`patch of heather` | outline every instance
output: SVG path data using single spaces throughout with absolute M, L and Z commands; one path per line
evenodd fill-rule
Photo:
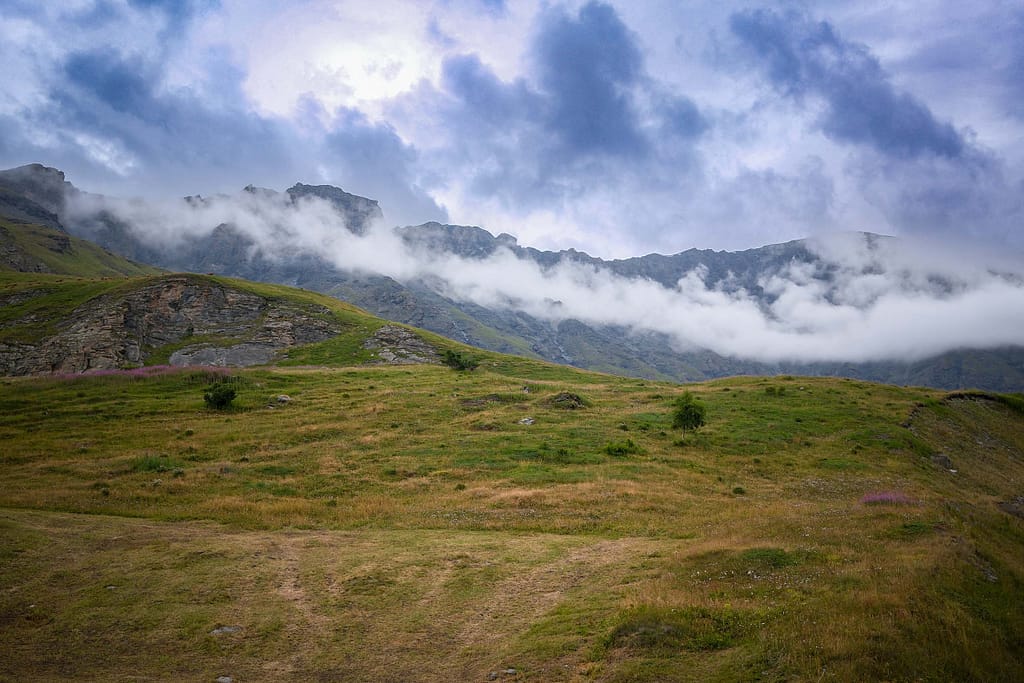
M 901 491 L 879 491 L 866 493 L 860 500 L 861 504 L 868 505 L 903 505 L 916 504 L 916 501 Z
M 93 369 L 80 373 L 62 373 L 55 375 L 55 379 L 70 380 L 86 377 L 114 377 L 143 378 L 184 373 L 199 373 L 211 377 L 225 377 L 231 374 L 232 368 L 213 366 L 187 366 L 155 365 L 132 368 L 119 368 Z

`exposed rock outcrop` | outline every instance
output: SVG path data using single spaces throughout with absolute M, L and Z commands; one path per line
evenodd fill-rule
M 0 373 L 11 375 L 50 373 L 74 373 L 140 364 L 157 349 L 196 337 L 198 343 L 181 347 L 170 357 L 173 364 L 248 365 L 270 362 L 280 349 L 327 339 L 340 331 L 340 326 L 327 308 L 274 301 L 196 276 L 175 275 L 161 278 L 132 290 L 104 294 L 83 304 L 57 325 L 57 332 L 36 344 L 10 343 L 0 345 Z
M 436 363 L 441 362 L 437 352 L 433 347 L 408 329 L 395 325 L 385 325 L 377 330 L 372 336 L 363 343 L 363 348 L 375 350 L 377 358 L 377 363 L 396 364 L 402 365 L 409 364 Z
M 50 219 L 58 226 L 57 218 L 64 210 L 67 195 L 76 191 L 72 184 L 66 180 L 63 171 L 35 163 L 0 171 L 0 187 L 7 192 L 0 192 L 0 204 L 14 211 L 25 212 L 25 216 L 13 215 L 15 217 L 46 225 Z

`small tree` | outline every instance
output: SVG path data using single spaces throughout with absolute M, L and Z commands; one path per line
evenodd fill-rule
M 236 396 L 236 392 L 234 388 L 225 383 L 220 382 L 212 385 L 208 390 L 204 392 L 204 401 L 209 408 L 221 410 L 228 408 Z
M 686 392 L 675 400 L 672 418 L 674 428 L 681 429 L 684 433 L 691 430 L 695 431 L 705 424 L 706 418 L 706 407 L 695 399 L 690 392 Z

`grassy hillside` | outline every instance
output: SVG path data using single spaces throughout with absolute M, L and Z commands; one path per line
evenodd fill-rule
M 214 374 L 191 370 L 66 378 L 0 380 L 0 652 L 0 678 L 8 680 L 284 680 L 919 681 L 1024 681 L 1024 422 L 1019 401 L 829 379 L 737 378 L 686 387 L 708 407 L 708 425 L 684 437 L 671 428 L 671 407 L 682 386 L 604 376 L 482 352 L 476 372 L 458 372 L 439 366 L 252 369 L 231 374 L 237 407 L 224 412 L 205 409 L 201 395 Z M 331 340 L 294 362 L 331 364 Z
M 53 228 L 21 222 L 0 217 L 0 271 L 37 272 L 91 278 L 146 275 L 162 272 L 159 268 L 136 263 L 116 255 L 88 241 L 74 237 Z
M 283 363 L 289 365 L 349 365 L 372 361 L 375 353 L 363 347 L 363 343 L 387 322 L 332 297 L 285 286 L 251 282 L 225 277 L 191 274 L 165 274 L 134 277 L 87 278 L 40 273 L 0 272 L 0 343 L 38 345 L 58 334 L 74 316 L 90 313 L 97 318 L 117 320 L 127 298 L 144 290 L 158 289 L 171 283 L 185 282 L 206 289 L 210 288 L 256 295 L 264 300 L 267 311 L 284 309 L 310 317 L 327 318 L 341 332 L 327 341 L 294 347 L 283 353 Z M 246 330 L 209 336 L 189 335 L 176 341 L 145 347 L 145 365 L 165 364 L 175 351 L 201 343 L 224 347 L 244 342 L 258 331 L 258 320 Z M 453 342 L 428 333 L 420 335 L 439 349 L 455 346 Z

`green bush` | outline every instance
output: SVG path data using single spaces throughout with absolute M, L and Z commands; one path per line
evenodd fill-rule
M 471 371 L 478 367 L 479 361 L 461 352 L 457 352 L 449 349 L 443 353 L 443 362 L 450 367 L 456 370 L 463 371 Z
M 706 407 L 695 399 L 690 392 L 686 392 L 676 399 L 672 415 L 674 428 L 680 429 L 684 432 L 698 429 L 706 423 Z
M 604 452 L 609 455 L 616 456 L 624 456 L 632 454 L 638 454 L 642 452 L 641 448 L 630 438 L 622 442 L 615 442 L 607 444 L 604 448 Z
M 212 385 L 204 393 L 204 401 L 209 408 L 220 410 L 228 408 L 236 397 L 236 392 L 234 388 L 225 383 L 217 383 Z

